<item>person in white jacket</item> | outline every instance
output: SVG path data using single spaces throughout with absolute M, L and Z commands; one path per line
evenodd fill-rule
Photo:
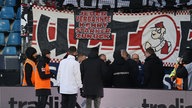
M 81 79 L 80 66 L 79 62 L 75 60 L 75 56 L 77 55 L 77 51 L 76 47 L 72 46 L 71 46 L 68 51 L 68 56 L 60 62 L 58 70 L 57 79 L 59 87 L 59 93 L 62 95 L 61 108 L 75 108 L 75 106 L 77 98 L 77 94 L 79 89 L 82 88 L 82 83 Z

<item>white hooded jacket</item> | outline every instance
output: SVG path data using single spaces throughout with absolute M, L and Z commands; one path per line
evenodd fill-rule
M 58 84 L 60 87 L 59 93 L 60 92 L 62 94 L 77 94 L 80 87 L 81 89 L 82 87 L 81 75 L 80 70 L 80 64 L 76 61 L 74 56 L 70 55 L 67 55 L 69 56 L 65 59 L 61 60 L 60 64 L 59 65 L 57 76 L 57 80 Z

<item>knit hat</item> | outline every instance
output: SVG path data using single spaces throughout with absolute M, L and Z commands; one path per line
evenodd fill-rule
M 183 62 L 184 64 L 188 64 L 192 62 L 192 48 L 188 47 L 187 47 L 184 52 L 182 56 L 183 58 Z
M 32 47 L 28 47 L 26 50 L 25 55 L 26 53 L 27 58 L 31 58 L 33 55 L 33 54 L 37 53 L 36 49 Z

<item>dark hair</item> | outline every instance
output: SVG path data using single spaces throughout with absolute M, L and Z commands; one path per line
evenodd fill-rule
M 103 56 L 107 56 L 104 54 L 100 54 L 99 57 Z
M 43 49 L 42 52 L 42 56 L 46 56 L 46 54 L 50 54 L 51 53 L 50 50 L 46 49 Z
M 28 58 L 31 58 L 33 54 L 37 53 L 36 49 L 32 47 L 29 47 L 27 48 L 25 53 Z
M 74 46 L 70 46 L 68 50 L 68 53 L 71 54 L 77 51 L 76 47 Z
M 146 53 L 147 52 L 150 54 L 155 54 L 154 50 L 152 50 L 154 49 L 150 47 L 146 49 Z

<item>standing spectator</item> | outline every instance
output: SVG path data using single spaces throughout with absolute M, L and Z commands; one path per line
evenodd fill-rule
M 137 62 L 132 59 L 131 58 L 130 53 L 129 55 L 127 51 L 123 49 L 122 51 L 121 49 L 121 57 L 123 57 L 125 61 L 126 61 L 128 66 L 129 66 L 129 70 L 130 70 L 132 74 L 131 77 L 133 82 L 131 83 L 133 83 L 133 87 L 135 88 L 138 87 L 139 83 L 138 85 L 138 81 L 137 78 L 139 73 L 139 69 L 137 63 Z
M 59 90 L 59 91 L 62 95 L 61 108 L 75 108 L 76 103 L 77 95 L 79 89 L 82 88 L 82 83 L 81 79 L 80 66 L 79 62 L 75 60 L 75 56 L 77 55 L 77 51 L 76 47 L 72 46 L 68 49 L 68 54 L 67 58 L 64 59 L 60 62 L 58 70 L 57 79 L 58 82 L 60 87 Z
M 189 48 L 187 47 L 183 55 L 183 58 L 182 63 L 181 61 L 176 71 L 176 76 L 180 78 L 183 78 L 183 90 L 192 90 L 192 48 Z
M 28 47 L 26 50 L 25 54 L 26 54 L 27 59 L 25 60 L 23 72 L 24 72 L 23 77 L 23 79 L 22 86 L 34 86 L 35 78 L 36 63 L 37 61 L 37 53 L 36 49 L 32 47 Z
M 138 77 L 137 75 L 139 87 L 142 88 L 143 87 L 144 75 L 143 69 L 144 67 L 139 58 L 139 55 L 135 53 L 132 55 L 132 59 L 137 62 L 137 63 L 139 70 Z
M 103 86 L 106 87 L 112 87 L 112 81 L 111 76 L 112 76 L 110 72 L 108 71 L 105 72 L 107 73 L 103 73 Z M 99 57 L 105 64 L 105 68 L 108 70 L 109 70 L 109 66 L 111 63 L 111 61 L 109 60 L 107 60 L 107 58 L 105 54 L 100 54 Z
M 88 53 L 88 58 L 82 62 L 81 67 L 82 79 L 83 83 L 83 87 L 84 95 L 86 99 L 86 108 L 91 108 L 92 104 L 92 100 L 94 100 L 94 104 L 95 108 L 100 108 L 100 105 L 101 99 L 104 95 L 103 86 L 103 77 L 102 79 L 103 73 L 105 73 L 107 71 L 105 67 L 105 63 L 100 59 L 99 60 L 98 53 L 98 48 L 92 48 L 89 54 Z
M 35 84 L 36 96 L 38 97 L 37 108 L 45 108 L 47 101 L 49 95 L 51 95 L 51 85 L 50 78 L 55 76 L 54 75 L 54 74 L 50 72 L 49 66 L 50 58 L 50 51 L 46 49 L 42 51 L 42 56 L 37 64 L 37 70 L 35 74 Z
M 114 56 L 114 60 L 113 62 L 109 67 L 109 72 L 113 73 L 112 74 L 112 86 L 116 88 L 134 88 L 136 86 L 137 78 L 135 74 L 136 73 L 132 71 L 132 68 L 130 64 L 122 57 L 121 52 L 120 50 L 116 50 L 118 51 L 114 51 L 113 58 Z M 138 68 L 137 65 L 136 68 Z
M 144 65 L 144 88 L 153 89 L 163 89 L 163 79 L 164 75 L 163 68 L 163 64 L 161 60 L 160 61 L 159 57 L 157 57 L 154 51 L 151 47 L 150 47 L 146 49 L 145 54 L 146 57 Z

